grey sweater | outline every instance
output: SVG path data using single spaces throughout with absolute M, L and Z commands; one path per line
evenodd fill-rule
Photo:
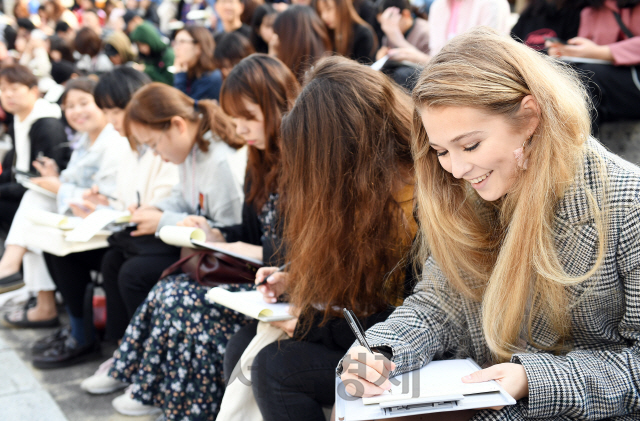
M 237 174 L 244 174 L 244 168 L 231 168 L 238 165 L 246 167 L 246 160 L 233 159 L 238 152 L 214 135 L 211 139 L 208 152 L 204 152 L 196 145 L 185 161 L 179 165 L 179 182 L 172 190 L 170 196 L 155 204 L 164 213 L 158 226 L 158 230 L 165 225 L 175 225 L 187 216 L 196 214 L 201 194 L 203 205 L 201 215 L 209 218 L 211 226 L 221 226 L 232 225 L 240 223 L 244 198 L 242 186 L 245 178 L 238 179 Z

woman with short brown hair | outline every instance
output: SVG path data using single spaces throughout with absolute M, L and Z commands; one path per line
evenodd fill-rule
M 214 39 L 210 32 L 205 27 L 191 26 L 180 30 L 176 33 L 173 43 L 175 57 L 174 62 L 175 69 L 173 86 L 194 99 L 213 99 L 218 100 L 222 81 L 222 75 L 216 68 L 213 56 L 215 45 Z

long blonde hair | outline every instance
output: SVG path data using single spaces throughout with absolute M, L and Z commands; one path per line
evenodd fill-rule
M 412 147 L 418 184 L 417 197 L 421 229 L 419 252 L 421 261 L 431 254 L 453 288 L 472 300 L 482 302 L 482 322 L 485 338 L 495 361 L 507 361 L 517 349 L 523 326 L 527 323 L 530 341 L 532 324 L 536 318 L 545 317 L 559 337 L 558 343 L 546 349 L 562 351 L 571 335 L 568 298 L 565 287 L 586 280 L 596 272 L 604 257 L 605 234 L 604 216 L 592 194 L 588 193 L 591 216 L 595 219 L 599 235 L 597 262 L 586 274 L 571 278 L 560 264 L 554 242 L 554 214 L 560 200 L 582 170 L 585 154 L 591 154 L 584 145 L 590 133 L 589 104 L 586 92 L 569 68 L 487 28 L 479 28 L 454 39 L 427 64 L 413 92 L 414 104 Z M 441 167 L 421 121 L 420 110 L 424 107 L 474 107 L 493 115 L 503 115 L 513 127 L 524 127 L 520 104 L 526 95 L 532 95 L 537 102 L 539 123 L 525 151 L 529 169 L 518 171 L 513 184 L 507 195 L 497 202 L 486 203 L 462 180 L 455 178 Z

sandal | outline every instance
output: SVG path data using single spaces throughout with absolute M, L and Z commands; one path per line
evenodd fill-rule
M 57 315 L 52 319 L 37 321 L 32 321 L 28 320 L 27 315 L 27 308 L 22 309 L 18 310 L 14 313 L 5 313 L 2 322 L 6 326 L 12 328 L 48 328 L 57 327 L 61 324 Z M 18 316 L 20 318 L 10 317 L 14 315 Z

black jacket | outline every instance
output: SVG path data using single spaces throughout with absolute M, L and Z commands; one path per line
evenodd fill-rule
M 36 120 L 33 124 L 29 132 L 29 137 L 31 144 L 31 151 L 30 162 L 34 161 L 40 153 L 55 160 L 60 170 L 64 169 L 68 162 L 70 153 L 69 149 L 66 145 L 67 139 L 63 123 L 59 119 L 48 117 Z M 3 171 L 0 175 L 0 200 L 19 200 L 26 190 L 23 186 L 16 182 L 13 172 L 16 158 L 15 151 L 15 141 L 14 137 L 13 124 L 11 124 L 9 130 L 14 148 L 7 152 L 2 163 L 2 167 Z M 37 173 L 34 167 L 30 164 L 30 172 Z

